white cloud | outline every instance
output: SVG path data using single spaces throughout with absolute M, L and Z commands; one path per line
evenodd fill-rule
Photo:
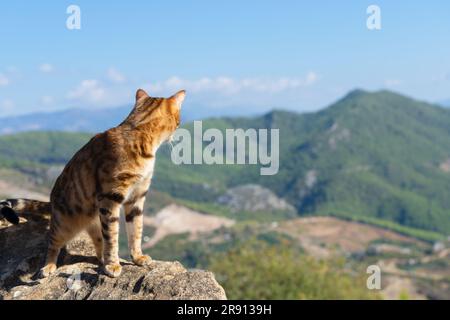
M 152 82 L 142 86 L 152 96 L 168 96 L 182 89 L 187 90 L 187 99 L 185 103 L 187 115 L 191 113 L 196 115 L 200 112 L 212 114 L 241 114 L 262 113 L 274 108 L 291 109 L 304 111 L 321 104 L 311 102 L 324 99 L 315 84 L 320 80 L 320 76 L 312 71 L 299 76 L 273 77 L 230 77 L 226 76 L 210 77 L 206 76 L 194 79 L 188 79 L 176 76 L 160 81 Z
M 97 103 L 105 99 L 106 93 L 106 89 L 102 86 L 98 80 L 88 79 L 89 80 L 84 80 L 74 89 L 70 91 L 67 96 L 69 98 L 67 99 L 84 101 L 93 103 Z
M 1 73 L 0 74 L 0 87 L 3 86 L 7 86 L 10 82 L 9 78 L 5 75 Z
M 184 79 L 176 76 L 171 77 L 166 80 L 149 84 L 145 86 L 152 94 L 169 93 L 176 90 L 185 89 L 192 93 L 211 92 L 220 92 L 221 94 L 228 95 L 244 92 L 275 93 L 280 93 L 287 90 L 296 89 L 313 85 L 318 81 L 318 76 L 315 72 L 310 72 L 303 77 L 291 77 L 269 78 L 258 77 L 242 78 L 238 79 L 224 76 L 214 78 L 206 77 L 193 80 Z
M 39 70 L 44 73 L 51 73 L 54 69 L 53 65 L 52 65 L 48 63 L 44 63 L 39 66 Z
M 107 79 L 114 83 L 124 83 L 126 80 L 125 76 L 115 68 L 112 67 L 107 70 Z
M 66 97 L 72 106 L 85 107 L 115 107 L 132 103 L 134 94 L 133 89 L 126 86 L 119 85 L 119 86 L 106 83 L 96 79 L 88 79 L 86 80 L 82 80 L 76 87 L 69 91 Z
M 109 77 L 103 81 L 96 79 L 87 79 L 82 81 L 66 94 L 67 101 L 71 106 L 82 107 L 110 107 L 133 104 L 134 100 L 134 94 L 137 87 L 141 87 L 147 90 L 150 95 L 157 96 L 168 96 L 183 88 L 188 91 L 189 105 L 205 109 L 213 109 L 218 110 L 222 109 L 247 110 L 253 109 L 259 112 L 276 107 L 283 108 L 307 108 L 308 101 L 315 97 L 315 85 L 320 78 L 316 73 L 310 72 L 298 77 L 245 77 L 241 78 L 221 76 L 217 77 L 205 77 L 194 79 L 188 79 L 174 76 L 167 79 L 139 86 L 128 82 L 116 69 L 108 70 Z M 117 83 L 124 80 L 126 83 Z

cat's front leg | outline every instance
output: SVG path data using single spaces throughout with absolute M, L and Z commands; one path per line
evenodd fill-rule
M 151 257 L 143 254 L 141 246 L 142 242 L 143 222 L 143 209 L 145 200 L 145 196 L 142 196 L 134 202 L 130 203 L 126 203 L 124 206 L 126 225 L 127 229 L 128 243 L 131 257 L 133 262 L 137 265 L 142 266 L 146 265 L 150 265 L 152 261 Z

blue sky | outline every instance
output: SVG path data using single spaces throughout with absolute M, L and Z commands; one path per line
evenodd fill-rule
M 202 108 L 218 114 L 262 113 L 274 107 L 303 111 L 317 110 L 327 105 L 354 88 L 373 90 L 388 88 L 426 101 L 439 101 L 450 99 L 450 2 L 446 1 L 228 1 L 91 1 L 19 1 L 0 4 L 0 116 L 65 109 L 70 107 L 103 108 L 132 104 L 135 90 L 142 86 L 151 94 L 159 96 L 169 95 L 180 89 L 188 89 L 186 109 Z M 375 4 L 381 8 L 382 30 L 371 31 L 366 28 L 367 6 Z M 81 8 L 81 30 L 66 29 L 67 8 L 72 3 Z

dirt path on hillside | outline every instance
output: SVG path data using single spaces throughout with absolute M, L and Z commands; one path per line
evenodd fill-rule
M 278 231 L 284 232 L 293 237 L 299 240 L 299 242 L 305 245 L 305 249 L 312 254 L 318 253 L 320 257 L 326 256 L 326 252 L 334 249 L 352 253 L 365 250 L 371 242 L 380 239 L 384 239 L 408 243 L 423 244 L 421 241 L 381 228 L 361 223 L 343 220 L 332 217 L 320 217 L 315 217 L 299 218 L 281 222 L 277 228 Z
M 185 207 L 173 204 L 172 204 L 162 209 L 154 216 L 150 217 L 144 216 L 144 225 L 156 228 L 156 231 L 152 238 L 143 245 L 143 250 L 153 246 L 168 235 L 175 234 L 189 233 L 191 240 L 195 238 L 197 234 L 203 233 L 207 233 L 222 227 L 231 227 L 235 222 L 231 219 L 215 216 L 200 213 Z

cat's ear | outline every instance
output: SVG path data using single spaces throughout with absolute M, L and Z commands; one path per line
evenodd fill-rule
M 138 89 L 136 93 L 136 102 L 141 99 L 145 97 L 146 98 L 150 96 L 142 89 Z
M 175 104 L 178 108 L 181 108 L 181 106 L 185 98 L 186 92 L 185 90 L 182 90 L 178 92 L 171 97 L 170 98 Z

